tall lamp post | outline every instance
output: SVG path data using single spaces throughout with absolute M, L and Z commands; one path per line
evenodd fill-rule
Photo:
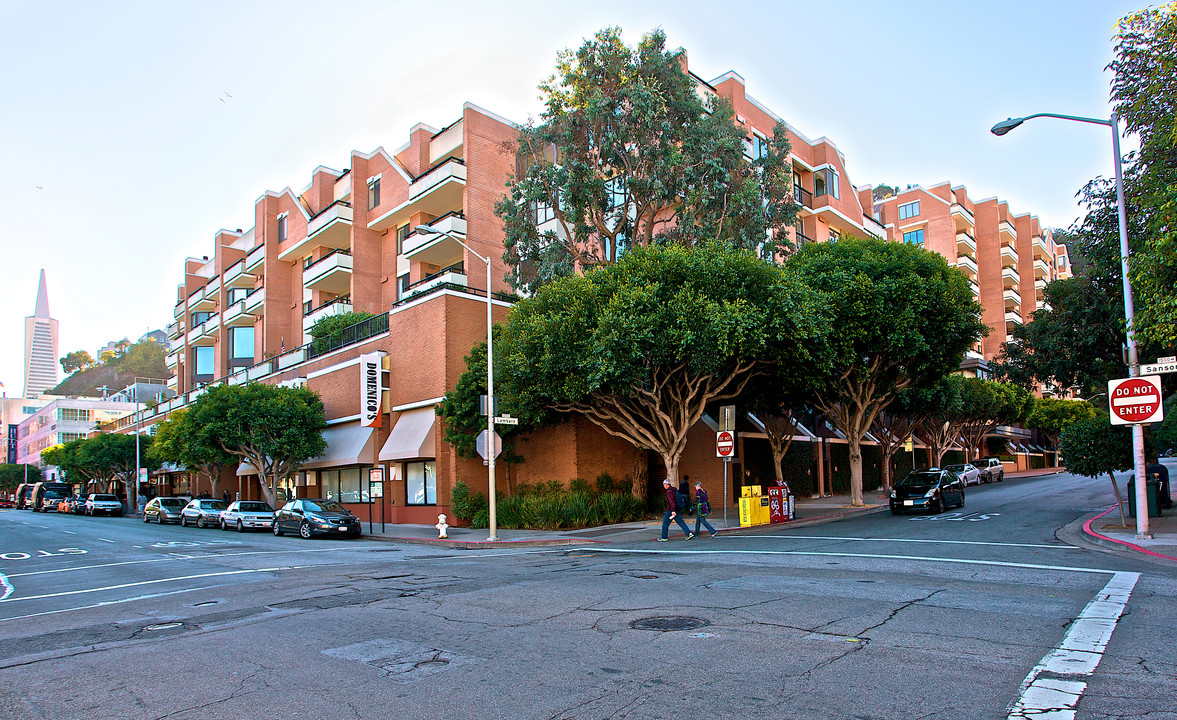
M 497 541 L 496 496 L 496 456 L 494 418 L 495 409 L 494 396 L 492 295 L 491 284 L 491 259 L 489 255 L 484 257 L 474 250 L 461 239 L 450 232 L 433 228 L 427 225 L 416 225 L 413 232 L 445 236 L 457 242 L 471 254 L 486 264 L 486 315 L 487 337 L 487 453 L 489 506 L 488 513 L 489 541 Z
M 1140 368 L 1134 325 L 1134 309 L 1133 294 L 1129 274 L 1129 251 L 1119 132 L 1118 115 L 1113 111 L 1108 119 L 1093 118 L 1051 113 L 1038 113 L 1019 118 L 1010 118 L 994 125 L 990 130 L 994 135 L 1002 136 L 1029 119 L 1047 117 L 1106 126 L 1111 129 L 1116 185 L 1123 295 L 1125 310 L 1129 373 L 1130 378 L 1139 376 Z M 1152 537 L 1150 533 L 1145 475 L 1143 425 L 1133 424 L 1132 429 L 1137 527 L 1136 539 L 1148 539 Z

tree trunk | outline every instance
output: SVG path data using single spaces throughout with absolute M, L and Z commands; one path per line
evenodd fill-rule
M 892 473 L 891 462 L 897 450 L 897 448 L 889 443 L 885 442 L 881 445 L 881 456 L 882 463 L 881 470 L 883 489 L 888 491 L 892 484 Z
M 851 505 L 855 507 L 863 507 L 863 479 L 861 445 L 861 433 L 848 434 L 850 469 Z
M 1119 490 L 1113 473 L 1109 471 L 1108 475 L 1111 481 L 1115 495 L 1117 499 L 1117 506 L 1120 512 L 1123 527 L 1128 527 L 1123 507 L 1123 500 Z
M 276 493 L 277 480 L 271 481 L 270 478 L 258 474 L 259 485 L 267 503 L 273 508 L 277 508 Z
M 648 457 L 646 452 L 640 448 L 635 447 L 631 473 L 631 492 L 633 496 L 645 502 L 647 498 L 649 473 L 648 466 Z
M 679 465 L 681 453 L 669 454 L 663 453 L 662 458 L 667 471 L 667 479 L 669 479 L 673 488 L 677 491 L 679 484 Z

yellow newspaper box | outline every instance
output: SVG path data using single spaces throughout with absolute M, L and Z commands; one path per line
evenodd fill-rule
M 753 504 L 757 500 L 749 496 L 739 498 L 739 515 L 741 527 L 749 527 L 753 525 Z
M 741 487 L 741 495 L 739 502 L 740 526 L 745 527 L 770 523 L 769 498 L 761 495 L 762 485 L 749 485 Z
M 771 524 L 770 499 L 767 495 L 753 498 L 754 504 L 753 508 L 754 514 L 754 524 L 759 525 Z

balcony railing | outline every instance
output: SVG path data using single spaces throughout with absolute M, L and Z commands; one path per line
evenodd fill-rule
M 795 184 L 793 189 L 795 201 L 806 208 L 813 209 L 813 193 L 799 185 Z
M 308 359 L 314 358 L 344 347 L 361 342 L 375 336 L 388 331 L 388 312 L 368 318 L 326 338 L 318 338 L 307 346 L 307 355 Z
M 403 292 L 401 299 L 406 299 L 423 293 L 433 287 L 439 285 L 444 285 L 466 287 L 467 279 L 464 268 L 464 263 L 457 263 L 439 271 L 435 272 L 408 286 Z

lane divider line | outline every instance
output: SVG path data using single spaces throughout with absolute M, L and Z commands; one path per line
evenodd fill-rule
M 1058 646 L 1046 654 L 1025 678 L 1019 690 L 1019 697 L 1009 709 L 1006 720 L 1021 720 L 1047 717 L 1058 720 L 1074 720 L 1077 705 L 1087 686 L 1087 681 L 1099 664 L 1140 574 L 1133 572 L 1116 572 L 1101 591 L 1087 604 L 1069 628 Z
M 279 566 L 277 567 L 217 572 L 174 577 L 127 583 L 103 587 L 19 597 L 0 600 L 0 603 L 7 603 L 93 593 L 179 581 L 265 572 L 271 572 L 304 568 L 313 566 Z
M 3 595 L 0 595 L 0 601 L 2 601 L 14 592 L 14 588 L 9 581 L 7 576 L 0 572 L 0 584 L 3 588 Z
M 122 599 L 104 601 L 90 605 L 46 611 L 11 617 L 0 618 L 0 622 L 25 619 L 69 612 L 80 610 L 91 609 L 141 600 L 150 599 L 206 590 L 224 587 L 220 585 L 212 585 L 143 595 Z

